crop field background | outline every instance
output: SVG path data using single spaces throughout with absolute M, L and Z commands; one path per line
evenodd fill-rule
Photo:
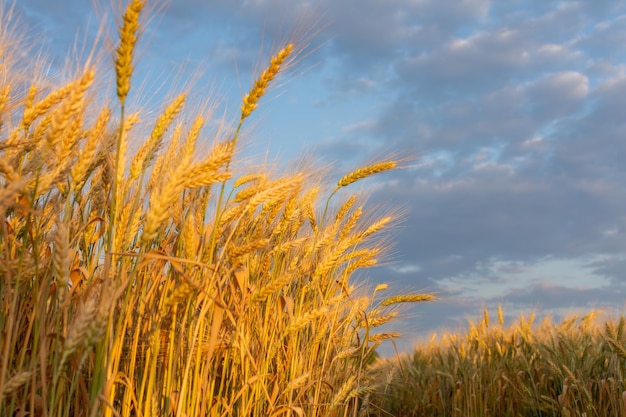
M 520 317 L 516 323 L 505 325 L 502 309 L 498 307 L 497 320 L 491 320 L 488 311 L 484 311 L 482 320 L 470 322 L 468 332 L 446 334 L 416 347 L 413 353 L 397 358 L 378 361 L 370 370 L 373 379 L 378 381 L 377 389 L 370 394 L 374 405 L 371 416 L 560 416 L 626 416 L 626 382 L 623 377 L 626 367 L 626 317 L 610 317 L 600 311 L 593 311 L 581 316 L 571 316 L 557 323 L 546 317 L 541 323 L 534 323 L 534 316 Z

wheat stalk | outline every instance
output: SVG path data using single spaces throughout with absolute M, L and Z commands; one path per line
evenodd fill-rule
M 67 158 L 76 138 L 77 129 L 74 127 L 74 135 L 71 134 L 69 125 L 73 117 L 80 118 L 78 114 L 82 109 L 84 104 L 83 100 L 84 94 L 93 81 L 95 74 L 94 69 L 88 69 L 80 79 L 68 85 L 69 89 L 67 96 L 64 96 L 59 107 L 52 115 L 50 124 L 45 136 L 50 150 L 57 153 L 56 157 L 61 160 Z
M 28 130 L 35 120 L 43 115 L 47 114 L 52 107 L 61 102 L 68 96 L 73 88 L 72 83 L 50 93 L 46 98 L 36 103 L 34 101 L 36 95 L 37 89 L 36 85 L 31 86 L 27 95 L 27 99 L 25 105 L 22 115 L 22 121 L 19 129 Z
M 81 309 L 70 325 L 67 336 L 63 345 L 62 355 L 55 374 L 55 380 L 59 380 L 60 374 L 68 359 L 71 355 L 81 348 L 85 348 L 94 344 L 101 338 L 104 332 L 101 319 L 99 319 L 99 312 L 100 308 L 95 297 L 91 296 Z
M 117 91 L 117 96 L 122 106 L 124 106 L 126 98 L 130 89 L 130 80 L 133 70 L 133 58 L 135 45 L 138 39 L 139 21 L 140 15 L 144 5 L 143 1 L 139 0 L 132 0 L 128 5 L 123 17 L 123 23 L 120 29 L 120 42 L 116 50 L 115 59 L 115 64 Z
M 185 162 L 191 160 L 195 147 L 196 142 L 201 130 L 205 124 L 205 120 L 202 115 L 198 115 L 194 121 L 190 129 L 182 146 L 181 151 L 181 161 Z
M 11 92 L 12 90 L 10 85 L 6 85 L 1 87 L 0 90 L 0 116 L 3 116 L 11 99 Z
M 4 396 L 10 394 L 18 389 L 28 382 L 32 378 L 33 372 L 31 371 L 22 371 L 24 372 L 19 372 L 14 375 L 7 381 L 6 381 L 0 394 L 0 400 L 2 400 Z
M 357 222 L 360 218 L 363 211 L 363 207 L 359 206 L 352 214 L 344 224 L 340 231 L 338 238 L 340 240 L 344 239 L 351 233 Z
M 7 181 L 8 182 L 13 182 L 19 179 L 20 178 L 14 168 L 10 165 L 8 161 L 4 159 L 0 159 L 0 173 L 2 173 Z
M 23 178 L 9 182 L 4 188 L 0 188 L 0 207 L 8 207 L 12 206 L 15 202 L 16 198 L 19 194 L 26 186 L 29 179 Z
M 435 296 L 430 294 L 403 294 L 390 297 L 382 301 L 381 306 L 389 306 L 394 304 L 403 303 L 409 303 L 427 301 L 431 301 L 435 299 Z
M 60 303 L 64 303 L 70 281 L 70 269 L 73 261 L 70 259 L 69 236 L 69 232 L 67 224 L 61 221 L 56 221 L 56 229 L 53 254 L 53 270 L 57 279 L 57 295 L 58 293 Z
M 218 172 L 219 169 L 227 164 L 231 159 L 234 150 L 232 142 L 224 142 L 215 146 L 209 157 L 203 161 L 189 167 L 182 176 L 180 180 L 185 188 L 203 187 L 214 183 L 224 181 L 228 179 L 233 175 L 229 172 Z
M 356 379 L 357 379 L 356 375 L 350 375 L 340 388 L 335 394 L 328 409 L 329 412 L 334 410 L 343 404 L 347 400 L 349 395 L 352 391 L 356 383 Z
M 398 332 L 383 332 L 385 333 L 380 333 L 374 334 L 369 336 L 368 341 L 375 344 L 386 340 L 395 339 L 399 338 L 402 335 Z
M 280 277 L 276 278 L 267 285 L 259 290 L 258 292 L 253 295 L 252 300 L 254 302 L 263 302 L 283 288 L 295 280 L 294 276 L 288 273 L 283 273 Z
M 143 242 L 151 241 L 156 235 L 158 230 L 161 225 L 169 215 L 169 210 L 185 188 L 203 187 L 230 178 L 231 173 L 227 172 L 218 172 L 218 169 L 229 161 L 232 156 L 233 148 L 233 142 L 227 142 L 216 145 L 207 159 L 190 167 L 182 165 L 177 166 L 163 188 L 158 195 L 152 194 L 148 211 L 146 214 L 146 221 L 142 237 Z
M 49 135 L 57 141 L 56 135 L 61 135 L 60 159 L 64 159 L 73 153 L 74 147 L 78 138 L 79 131 L 82 125 L 82 118 L 85 111 L 85 94 L 94 81 L 96 71 L 92 68 L 87 68 L 80 79 L 76 82 L 64 104 L 61 109 L 57 112 L 52 124 Z
M 241 187 L 241 186 L 254 181 L 263 181 L 267 178 L 265 174 L 261 173 L 253 173 L 251 174 L 243 175 L 237 178 L 233 183 L 233 188 L 237 188 Z
M 138 113 L 133 113 L 126 118 L 120 126 L 119 137 L 117 142 L 115 172 L 114 181 L 114 189 L 116 192 L 114 196 L 117 204 L 123 200 L 121 198 L 124 194 L 124 188 L 129 186 L 128 182 L 124 183 L 124 179 L 126 159 L 127 151 L 129 143 L 128 138 L 128 134 L 136 124 L 140 122 L 140 117 Z M 117 213 L 113 213 L 112 222 L 116 220 Z
M 388 161 L 373 164 L 366 167 L 360 168 L 350 173 L 339 180 L 334 190 L 335 192 L 342 188 L 354 183 L 359 180 L 381 172 L 388 171 L 394 169 L 397 165 L 397 161 Z
M 293 50 L 293 44 L 290 43 L 282 49 L 271 59 L 270 64 L 256 81 L 253 87 L 247 95 L 242 99 L 241 116 L 241 120 L 246 119 L 256 107 L 259 100 L 265 93 L 270 83 L 275 77 Z
M 315 212 L 314 205 L 317 199 L 319 192 L 319 187 L 316 186 L 308 191 L 306 193 L 303 197 L 301 203 L 302 209 L 307 220 L 308 220 L 313 232 L 317 232 L 319 230 L 318 223 Z
M 76 164 L 71 168 L 71 176 L 72 180 L 71 184 L 71 188 L 78 189 L 86 182 L 89 171 L 93 164 L 96 158 L 98 145 L 101 143 L 103 136 L 106 132 L 106 128 L 111 116 L 110 108 L 105 107 L 101 112 L 97 119 L 93 128 L 89 131 L 87 139 L 83 148 L 79 154 Z
M 181 110 L 186 99 L 186 94 L 181 94 L 172 101 L 158 118 L 149 138 L 139 149 L 136 154 L 131 163 L 129 171 L 129 176 L 131 181 L 137 179 L 148 167 L 153 161 L 155 155 L 162 143 L 163 137 L 166 131 L 176 116 Z
M 368 323 L 369 328 L 372 328 L 379 327 L 396 319 L 398 315 L 398 312 L 392 312 L 384 315 L 372 317 L 371 316 L 369 320 Z
M 183 243 L 183 252 L 186 258 L 190 259 L 194 259 L 197 255 L 200 242 L 200 237 L 197 228 L 198 221 L 196 215 L 189 215 L 184 218 L 182 226 L 181 234 L 181 238 Z
M 307 326 L 316 320 L 320 318 L 328 315 L 329 311 L 329 307 L 324 306 L 305 313 L 300 316 L 296 318 L 285 328 L 284 333 L 288 335 L 292 333 L 296 332 Z

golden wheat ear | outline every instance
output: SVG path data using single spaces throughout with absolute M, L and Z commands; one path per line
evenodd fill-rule
M 365 178 L 378 173 L 395 169 L 397 165 L 397 161 L 386 161 L 377 163 L 364 167 L 358 169 L 350 173 L 339 180 L 334 190 L 336 191 L 351 184 L 356 182 L 361 179 Z
M 132 62 L 134 53 L 135 45 L 138 39 L 139 21 L 140 15 L 144 5 L 144 2 L 140 0 L 133 0 L 128 6 L 123 16 L 123 23 L 120 29 L 120 42 L 115 55 L 115 64 L 117 91 L 117 96 L 122 106 L 124 106 L 126 98 L 130 89 L 131 85 L 130 81 L 133 70 L 133 66 Z
M 249 116 L 256 107 L 259 100 L 265 93 L 270 83 L 276 76 L 279 72 L 282 66 L 293 51 L 294 45 L 291 43 L 282 49 L 272 58 L 268 67 L 257 80 L 254 86 L 250 91 L 243 99 L 241 111 L 241 120 L 243 120 Z

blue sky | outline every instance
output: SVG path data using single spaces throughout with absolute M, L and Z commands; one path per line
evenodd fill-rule
M 499 302 L 510 317 L 529 310 L 560 315 L 580 309 L 605 308 L 622 313 L 626 294 L 626 3 L 622 0 L 553 1 L 549 0 L 330 0 L 308 1 L 270 0 L 175 0 L 156 8 L 140 45 L 138 75 L 145 83 L 142 91 L 157 100 L 170 88 L 203 72 L 192 91 L 218 97 L 226 114 L 236 114 L 240 100 L 273 48 L 295 33 L 307 42 L 300 60 L 281 80 L 286 82 L 267 97 L 252 121 L 253 131 L 246 144 L 246 153 L 283 165 L 301 155 L 312 155 L 340 176 L 376 156 L 394 154 L 421 156 L 414 166 L 365 183 L 362 190 L 374 192 L 369 202 L 403 206 L 407 214 L 394 233 L 395 247 L 389 265 L 370 271 L 371 279 L 392 283 L 392 288 L 439 292 L 440 301 L 416 306 L 403 324 L 410 331 L 402 347 L 442 326 L 457 329 L 467 317 L 478 318 L 484 306 L 494 311 Z M 108 13 L 110 36 L 115 27 L 110 1 L 66 0 L 16 0 L 16 10 L 35 41 L 41 40 L 57 66 L 76 42 L 91 46 L 101 16 Z

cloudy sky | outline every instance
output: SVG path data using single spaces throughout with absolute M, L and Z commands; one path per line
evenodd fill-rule
M 287 82 L 266 99 L 254 120 L 254 141 L 247 150 L 279 164 L 309 153 L 341 175 L 376 156 L 394 154 L 420 156 L 413 166 L 367 183 L 374 193 L 370 201 L 405 207 L 406 216 L 394 236 L 396 243 L 391 265 L 370 272 L 374 279 L 393 283 L 393 288 L 439 292 L 438 302 L 416 306 L 405 324 L 411 331 L 403 345 L 442 326 L 457 330 L 468 318 L 478 318 L 484 306 L 493 311 L 499 303 L 512 318 L 524 310 L 562 315 L 579 309 L 609 308 L 622 313 L 626 296 L 626 9 L 624 0 L 330 0 L 308 1 L 272 0 L 175 0 L 156 9 L 142 40 L 138 72 L 145 81 L 144 90 L 157 97 L 175 80 L 195 80 L 197 89 L 218 96 L 226 113 L 238 111 L 239 100 L 273 48 L 293 36 L 305 42 L 302 58 L 282 80 Z M 110 0 L 63 0 L 16 0 L 16 8 L 34 39 L 43 40 L 50 55 L 60 63 L 75 43 L 91 45 L 98 27 L 98 17 L 110 12 Z

